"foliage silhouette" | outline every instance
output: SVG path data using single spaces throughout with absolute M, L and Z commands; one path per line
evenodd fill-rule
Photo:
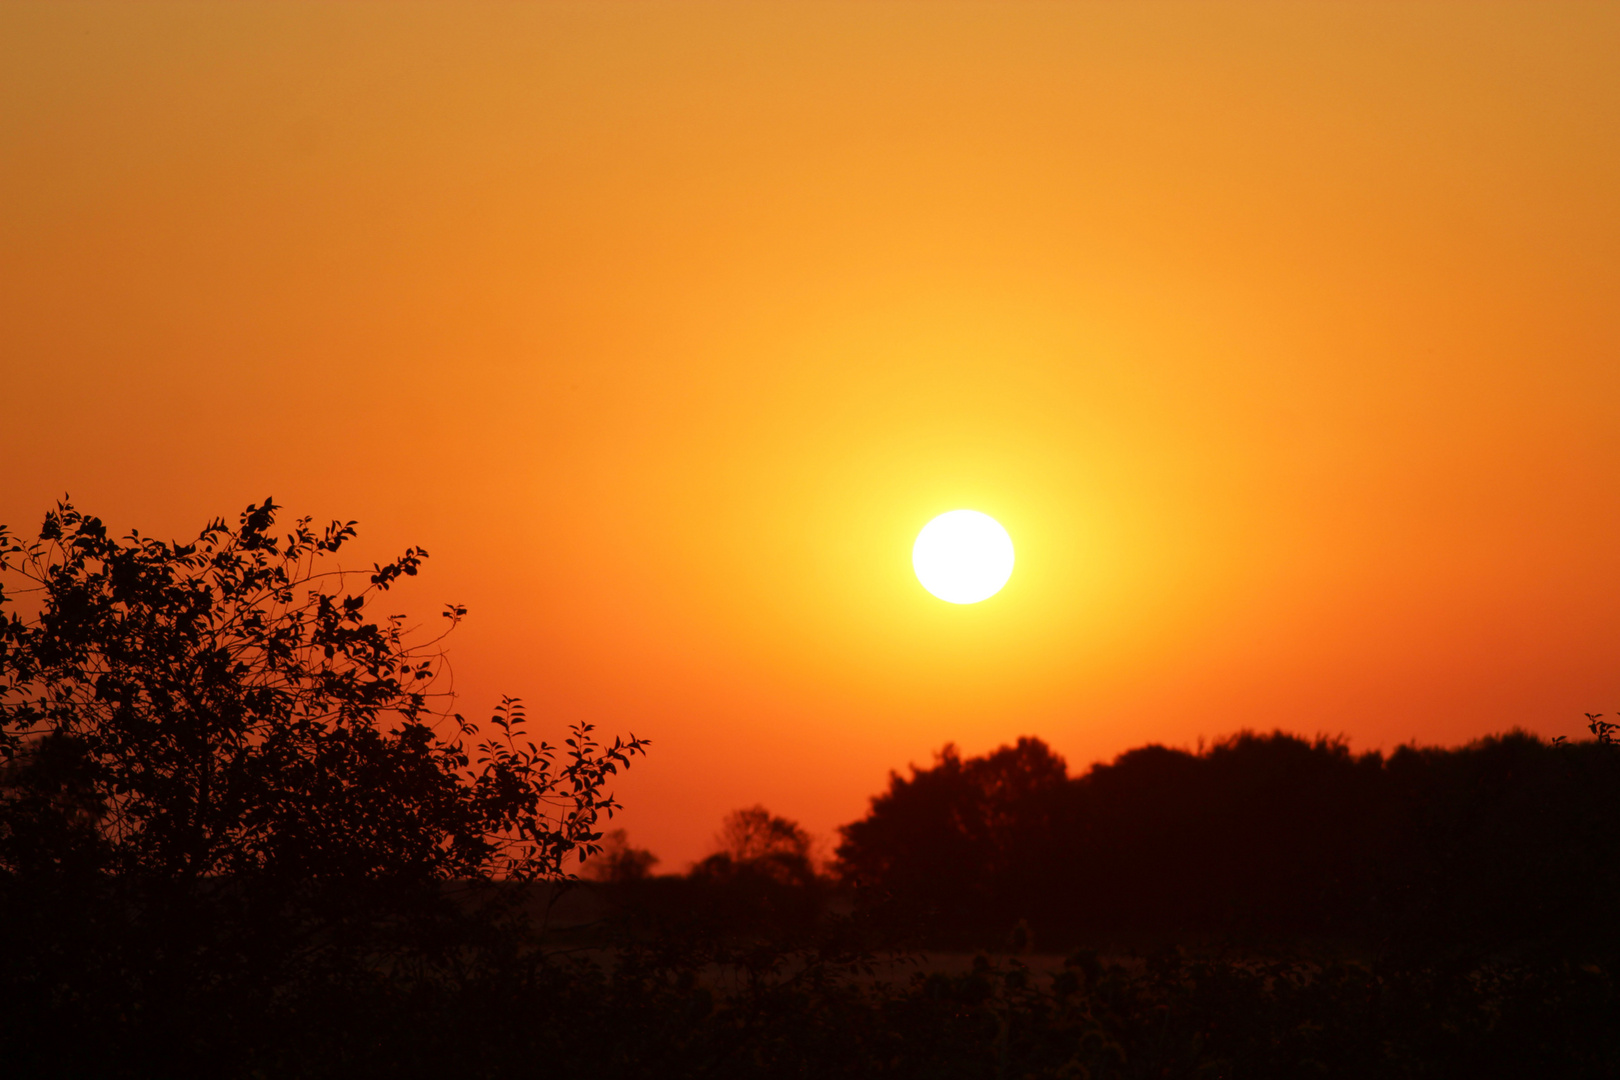
M 739 876 L 761 877 L 787 884 L 809 885 L 817 878 L 811 860 L 811 838 L 797 823 L 772 814 L 761 805 L 731 812 L 724 820 L 718 839 L 721 850 L 700 862 L 693 870 L 694 876 L 718 879 Z
M 1039 740 L 1025 739 L 981 758 L 963 760 L 948 746 L 932 767 L 894 776 L 863 819 L 844 827 L 839 862 L 850 881 L 931 918 L 936 942 L 995 943 L 1020 919 L 1028 919 L 1042 940 L 1184 941 L 1213 936 L 1255 942 L 1312 937 L 1354 943 L 1363 948 L 1416 950 L 1530 948 L 1612 954 L 1617 946 L 1610 912 L 1620 898 L 1620 761 L 1602 741 L 1553 747 L 1521 733 L 1491 738 L 1455 750 L 1403 747 L 1390 754 L 1351 754 L 1342 741 L 1242 733 L 1196 753 L 1149 745 L 1072 778 Z
M 774 942 L 773 948 L 817 936 L 835 897 L 835 882 L 818 872 L 812 861 L 812 839 L 799 824 L 756 806 L 728 813 L 716 838 L 720 850 L 694 864 L 685 875 L 614 874 L 610 868 L 596 872 L 605 887 L 597 899 L 614 914 L 614 921 L 639 941 L 661 936 L 681 940 L 708 940 L 741 948 L 750 943 Z
M 910 779 L 891 772 L 889 791 L 873 798 L 869 816 L 844 827 L 838 854 L 844 874 L 854 883 L 879 889 L 913 905 L 932 909 L 953 927 L 988 923 L 1009 925 L 1027 912 L 1015 912 L 1007 898 L 1045 891 L 1056 862 L 1055 842 L 1068 783 L 1065 763 L 1039 739 L 1021 738 L 1017 744 L 965 762 L 952 744 L 941 749 L 931 770 L 912 769 Z
M 621 884 L 643 880 L 650 876 L 653 868 L 660 860 L 651 851 L 630 846 L 627 830 L 615 829 L 604 834 L 597 854 L 591 857 L 584 867 L 582 876 L 590 880 L 604 883 Z
M 111 1075 L 184 1052 L 203 1057 L 221 1039 L 240 1046 L 271 1037 L 253 1027 L 277 1002 L 367 979 L 383 968 L 418 984 L 450 974 L 474 943 L 492 941 L 496 909 L 453 897 L 453 885 L 567 878 L 566 860 L 598 850 L 598 822 L 617 807 L 605 785 L 647 745 L 634 737 L 599 745 L 587 724 L 575 725 L 560 749 L 528 739 L 521 703 L 503 699 L 482 739 L 477 727 L 447 709 L 440 638 L 412 646 L 402 617 L 370 620 L 365 607 L 401 578 L 416 575 L 427 553 L 415 548 L 362 574 L 324 568 L 355 532 L 352 521 L 314 531 L 306 518 L 278 537 L 273 502 L 247 508 L 235 528 L 215 520 L 190 544 L 110 537 L 102 523 L 64 503 L 48 514 L 36 542 L 0 534 L 0 718 L 0 912 L 5 1042 L 17 1052 L 61 1024 L 97 1024 L 104 1038 L 81 1045 L 119 1046 L 118 1061 L 82 1062 L 87 1072 Z M 454 605 L 445 611 L 447 632 L 465 612 Z M 486 887 L 486 901 L 513 894 Z

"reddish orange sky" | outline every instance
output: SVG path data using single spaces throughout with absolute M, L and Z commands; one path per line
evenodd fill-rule
M 296 512 L 360 519 L 367 557 L 421 543 L 433 560 L 408 602 L 426 617 L 452 599 L 472 610 L 452 649 L 464 711 L 481 717 L 504 691 L 554 721 L 583 717 L 654 739 L 653 754 L 619 786 L 631 835 L 675 868 L 704 853 L 724 811 L 759 801 L 827 837 L 899 768 L 954 740 L 969 754 L 1039 733 L 1078 767 L 1151 740 L 1183 745 L 1245 727 L 1348 734 L 1357 748 L 1460 741 L 1514 726 L 1577 734 L 1583 712 L 1620 708 L 1620 7 L 1612 4 L 590 3 L 0 6 L 0 520 L 26 529 L 64 492 L 117 528 L 179 536 L 269 494 Z M 1012 534 L 1020 562 L 1005 592 L 974 608 L 937 602 L 911 576 L 909 544 L 929 517 L 958 506 L 994 514 Z

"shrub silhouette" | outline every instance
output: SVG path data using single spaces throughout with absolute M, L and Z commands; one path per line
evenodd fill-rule
M 368 877 L 443 879 L 492 874 L 523 878 L 559 876 L 570 853 L 594 849 L 598 816 L 614 809 L 604 784 L 644 744 L 634 739 L 598 749 L 585 726 L 576 727 L 560 768 L 554 748 L 526 741 L 521 706 L 508 699 L 491 720 L 497 737 L 469 746 L 479 730 L 460 716 L 430 710 L 440 657 L 406 645 L 400 616 L 369 622 L 363 608 L 400 577 L 415 576 L 426 553 L 413 547 L 392 564 L 375 566 L 358 594 L 338 595 L 351 575 L 312 567 L 354 535 L 353 524 L 333 524 L 317 535 L 301 520 L 285 539 L 271 535 L 276 508 L 268 501 L 243 513 L 239 529 L 212 522 L 194 544 L 170 545 L 137 536 L 113 541 L 99 522 L 65 505 L 48 515 L 38 542 L 25 547 L 0 531 L 0 569 L 18 571 L 38 589 L 39 616 L 29 622 L 12 610 L 0 639 L 0 752 L 13 762 L 13 790 L 27 790 L 34 822 L 57 806 L 57 834 L 83 839 L 105 871 L 183 880 L 231 873 L 310 879 Z M 20 843 L 20 821 L 8 817 L 4 834 Z M 464 612 L 454 606 L 443 613 L 452 626 Z
M 122 1061 L 167 1060 L 169 1045 L 200 1055 L 222 1040 L 251 1045 L 256 1021 L 299 995 L 392 970 L 420 981 L 444 970 L 479 934 L 446 889 L 451 883 L 563 879 L 568 858 L 598 849 L 598 821 L 617 807 L 605 786 L 646 744 L 633 737 L 598 745 L 588 725 L 575 725 L 562 750 L 527 738 L 521 703 L 504 699 L 482 738 L 477 726 L 444 709 L 438 640 L 412 647 L 401 617 L 370 620 L 366 606 L 400 578 L 417 574 L 426 553 L 416 548 L 361 575 L 324 566 L 355 533 L 352 521 L 314 531 L 306 519 L 275 535 L 276 505 L 249 506 L 235 527 L 212 521 L 191 544 L 111 538 L 102 523 L 64 503 L 47 515 L 37 540 L 26 544 L 0 529 L 0 682 L 0 978 L 6 999 L 0 1035 L 16 1054 L 58 1023 L 98 1023 Z M 103 1061 L 83 1063 L 83 1072 L 111 1074 Z M 464 614 L 451 606 L 446 631 Z

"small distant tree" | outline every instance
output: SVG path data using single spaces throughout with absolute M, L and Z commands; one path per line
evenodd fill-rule
M 749 808 L 733 811 L 725 818 L 718 838 L 723 852 L 738 862 L 749 862 L 775 856 L 808 859 L 812 843 L 807 833 L 795 822 L 772 814 L 761 805 Z
M 601 842 L 601 850 L 584 865 L 584 876 L 594 881 L 617 884 L 642 880 L 650 876 L 652 868 L 660 861 L 650 850 L 630 846 L 627 830 L 620 828 L 605 833 Z
M 804 884 L 813 881 L 816 875 L 811 861 L 812 841 L 808 833 L 794 821 L 771 814 L 764 806 L 756 806 L 728 813 L 716 839 L 720 850 L 699 864 L 696 871 L 699 876 L 720 877 L 741 873 L 764 877 L 788 884 Z

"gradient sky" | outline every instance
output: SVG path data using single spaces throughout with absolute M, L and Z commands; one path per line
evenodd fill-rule
M 724 811 L 759 801 L 827 837 L 899 768 L 953 741 L 972 754 L 1027 733 L 1046 737 L 1076 768 L 1152 740 L 1181 746 L 1246 727 L 1347 734 L 1358 749 L 1455 742 L 1510 728 L 1578 734 L 1582 712 L 1620 708 L 1620 9 L 1612 3 L 590 3 L 4 5 L 0 21 L 0 521 L 27 530 L 63 492 L 116 528 L 179 537 L 270 494 L 294 513 L 360 519 L 365 558 L 420 543 L 433 559 L 404 602 L 428 620 L 445 600 L 472 610 L 451 644 L 463 711 L 483 717 L 501 692 L 524 696 L 538 720 L 586 719 L 653 738 L 653 754 L 619 786 L 631 835 L 675 869 L 704 853 Z M 966 609 L 932 599 L 911 576 L 910 542 L 929 517 L 960 506 L 994 514 L 1018 544 L 1019 567 L 1002 595 Z

